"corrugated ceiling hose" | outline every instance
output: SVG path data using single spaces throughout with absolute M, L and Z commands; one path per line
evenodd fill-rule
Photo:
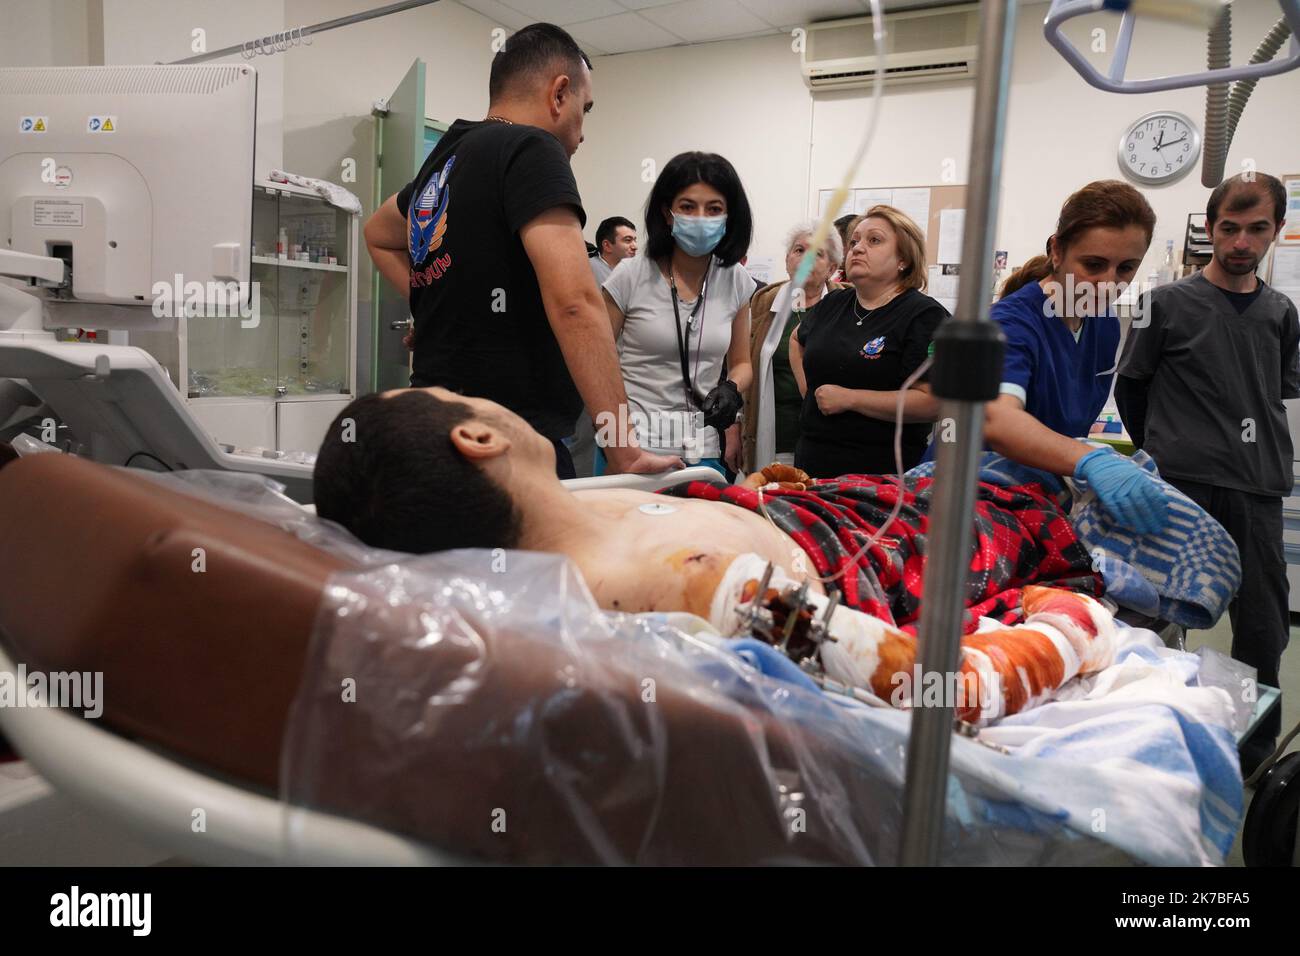
M 1202 174 L 1202 185 L 1213 189 L 1221 181 L 1228 149 L 1228 101 L 1231 83 L 1212 84 L 1207 87 Z M 1210 70 L 1227 68 L 1231 62 L 1231 5 L 1227 3 L 1208 35 L 1207 65 Z
M 1227 145 L 1230 146 L 1240 117 L 1258 81 L 1253 79 L 1235 81 L 1229 98 L 1228 112 Z M 1267 62 L 1273 59 L 1292 34 L 1288 21 L 1284 18 L 1280 18 L 1257 49 L 1249 62 L 1253 65 Z
M 1202 184 L 1208 188 L 1216 187 L 1223 179 L 1227 156 L 1243 111 L 1258 81 L 1254 79 L 1207 86 Z M 1221 69 L 1229 66 L 1231 50 L 1231 5 L 1227 4 L 1208 37 L 1207 65 L 1211 69 Z M 1293 33 L 1286 18 L 1280 18 L 1251 57 L 1251 65 L 1268 62 L 1273 59 Z

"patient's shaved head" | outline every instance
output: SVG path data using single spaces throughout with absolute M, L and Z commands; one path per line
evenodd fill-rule
M 338 522 L 371 547 L 418 553 L 466 547 L 514 547 L 520 536 L 521 518 L 508 495 L 476 464 L 460 454 L 450 436 L 455 427 L 476 417 L 467 403 L 441 399 L 422 389 L 408 389 L 362 396 L 351 402 L 333 421 L 318 452 L 314 480 L 314 498 L 318 516 Z

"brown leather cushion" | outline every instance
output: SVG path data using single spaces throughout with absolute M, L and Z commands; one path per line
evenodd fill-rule
M 236 776 L 272 788 L 276 787 L 284 723 L 297 688 L 324 581 L 345 563 L 268 524 L 112 468 L 62 454 L 29 456 L 0 469 L 0 630 L 18 662 L 37 670 L 103 671 L 104 723 Z M 195 571 L 194 548 L 205 549 L 206 571 Z

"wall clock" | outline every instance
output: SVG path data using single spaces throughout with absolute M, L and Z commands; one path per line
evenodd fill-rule
M 1120 139 L 1118 150 L 1119 165 L 1126 176 L 1136 182 L 1146 185 L 1162 185 L 1174 182 L 1191 171 L 1198 161 L 1201 147 L 1201 135 L 1193 120 L 1181 113 L 1164 110 L 1147 114 L 1132 124 Z

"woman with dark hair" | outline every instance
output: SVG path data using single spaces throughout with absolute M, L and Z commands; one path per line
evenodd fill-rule
M 1009 458 L 1042 471 L 1083 481 L 1118 521 L 1144 534 L 1160 529 L 1168 508 L 1160 488 L 1126 457 L 1074 439 L 1087 435 L 1110 395 L 1121 329 L 1110 307 L 1132 281 L 1152 240 L 1156 215 L 1140 192 L 1124 182 L 1110 180 L 1091 183 L 1068 197 L 1043 255 L 1030 260 L 1008 279 L 990 314 L 1007 336 L 1000 396 L 986 406 L 985 437 L 988 447 Z
M 675 155 L 663 168 L 652 189 L 645 208 L 646 232 L 643 249 L 637 256 L 621 261 L 603 285 L 604 297 L 618 347 L 630 408 L 630 418 L 642 447 L 714 467 L 727 476 L 722 449 L 733 466 L 741 453 L 737 416 L 742 406 L 741 394 L 750 386 L 749 301 L 755 283 L 740 263 L 752 238 L 752 220 L 749 203 L 736 171 L 725 158 L 711 153 L 691 152 Z M 597 424 L 597 441 L 618 430 Z M 595 474 L 604 473 L 604 458 L 598 447 Z

